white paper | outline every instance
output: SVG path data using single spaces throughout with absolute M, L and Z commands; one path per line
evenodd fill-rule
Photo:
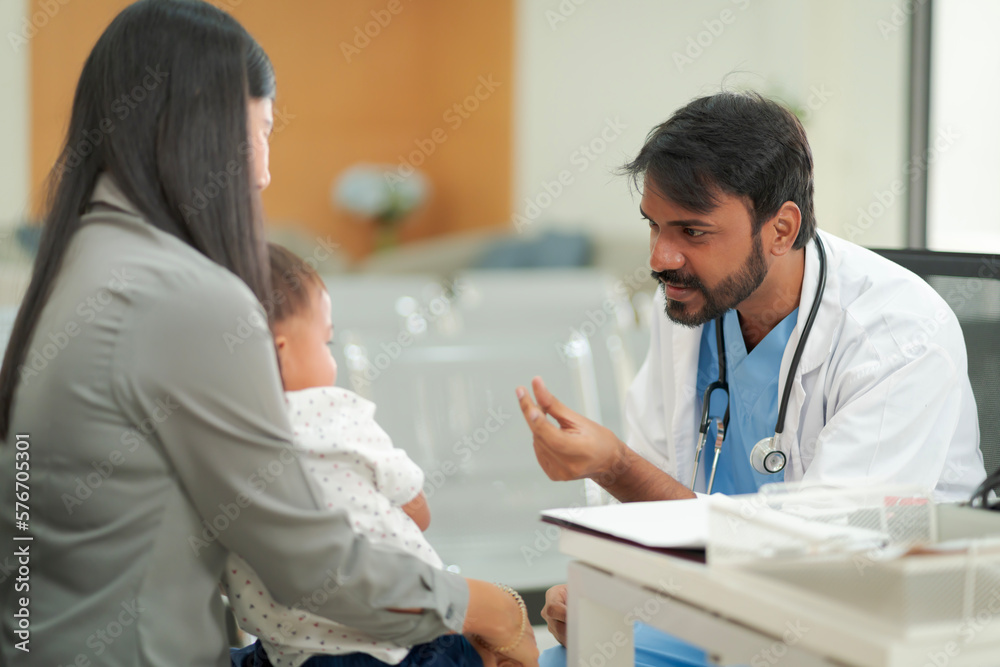
M 708 538 L 708 509 L 709 501 L 706 497 L 682 500 L 627 503 L 593 507 L 556 509 L 543 511 L 542 515 L 580 527 L 654 548 L 705 548 Z

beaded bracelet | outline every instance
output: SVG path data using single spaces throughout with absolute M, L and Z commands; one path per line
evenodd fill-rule
M 526 607 L 523 599 L 517 591 L 506 585 L 497 583 L 496 586 L 501 590 L 511 595 L 517 603 L 521 612 L 521 624 L 515 640 L 506 646 L 502 647 L 494 647 L 490 645 L 477 634 L 476 639 L 485 649 L 498 653 L 506 653 L 514 649 L 519 645 L 523 638 L 526 630 L 528 617 Z

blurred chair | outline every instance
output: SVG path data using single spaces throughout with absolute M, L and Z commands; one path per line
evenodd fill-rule
M 360 272 L 370 274 L 406 274 L 431 272 L 440 276 L 446 276 L 474 265 L 490 245 L 510 237 L 510 231 L 505 228 L 480 228 L 472 230 L 458 231 L 445 235 L 411 241 L 391 249 L 372 254 L 356 266 Z
M 622 335 L 636 323 L 635 314 L 624 287 L 603 271 L 581 268 L 577 269 L 501 270 L 471 270 L 456 274 L 455 284 L 460 291 L 455 302 L 455 315 L 465 333 L 488 332 L 499 339 L 547 336 L 547 343 L 568 366 L 577 378 L 576 390 L 582 413 L 618 432 L 625 387 L 635 373 L 633 360 L 623 350 Z M 520 381 L 524 383 L 542 372 L 524 368 L 528 375 Z
M 429 303 L 435 299 L 443 296 L 447 297 L 446 290 L 437 275 L 415 274 L 401 275 L 333 274 L 321 274 L 331 300 L 331 317 L 336 332 L 349 330 L 391 332 L 398 329 L 407 312 L 411 312 L 420 303 Z
M 636 319 L 629 303 L 608 275 L 592 270 L 469 271 L 458 274 L 448 285 L 427 286 L 426 279 L 397 276 L 367 284 L 367 278 L 337 286 L 351 295 L 330 295 L 342 308 L 333 323 L 343 334 L 341 379 L 338 383 L 374 400 L 378 407 L 376 418 L 394 440 L 424 469 L 433 518 L 428 537 L 446 562 L 470 576 L 503 581 L 522 590 L 540 589 L 564 580 L 566 559 L 559 554 L 554 533 L 538 520 L 540 509 L 588 504 L 594 501 L 582 482 L 556 483 L 549 480 L 536 461 L 530 432 L 522 418 L 513 390 L 538 374 L 565 404 L 619 432 L 622 425 L 614 339 L 619 337 L 619 318 Z
M 592 243 L 587 235 L 577 232 L 563 232 L 549 230 L 531 238 L 514 237 L 497 241 L 489 246 L 475 264 L 476 268 L 485 269 L 540 268 L 567 267 L 584 267 L 590 264 L 593 256 Z
M 980 429 L 980 445 L 988 475 L 1000 467 L 1000 355 L 1000 256 L 995 255 L 917 250 L 877 249 L 875 252 L 908 269 L 928 282 L 944 299 L 956 314 L 964 334 L 968 355 L 968 372 L 977 404 Z

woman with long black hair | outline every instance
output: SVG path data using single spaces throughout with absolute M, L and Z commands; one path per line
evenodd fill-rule
M 537 649 L 515 598 L 496 587 L 432 568 L 413 556 L 377 547 L 353 534 L 343 512 L 320 506 L 292 447 L 276 360 L 264 310 L 270 292 L 259 191 L 268 184 L 267 143 L 276 82 L 268 57 L 231 16 L 199 0 L 143 0 L 127 8 L 106 28 L 86 62 L 77 87 L 66 144 L 51 177 L 49 206 L 38 258 L 0 370 L 0 490 L 0 542 L 21 549 L 30 574 L 24 587 L 10 575 L 0 586 L 0 664 L 229 665 L 218 584 L 229 551 L 243 554 L 276 598 L 402 645 L 422 644 L 451 631 L 475 634 L 523 664 L 536 665 Z

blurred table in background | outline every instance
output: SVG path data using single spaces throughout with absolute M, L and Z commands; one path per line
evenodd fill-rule
M 591 269 L 548 269 L 516 271 L 462 271 L 444 283 L 428 274 L 370 276 L 343 274 L 324 277 L 330 292 L 335 333 L 334 353 L 340 368 L 338 384 L 376 401 L 378 424 L 424 469 L 432 520 L 427 536 L 447 565 L 467 576 L 504 582 L 521 590 L 538 590 L 565 581 L 567 559 L 558 553 L 555 528 L 538 522 L 539 511 L 548 508 L 592 504 L 605 500 L 595 487 L 579 482 L 552 483 L 537 465 L 530 433 L 517 406 L 515 387 L 529 385 L 532 377 L 540 374 L 552 392 L 567 405 L 623 435 L 623 394 L 643 359 L 648 333 L 644 335 L 626 289 L 609 274 Z

